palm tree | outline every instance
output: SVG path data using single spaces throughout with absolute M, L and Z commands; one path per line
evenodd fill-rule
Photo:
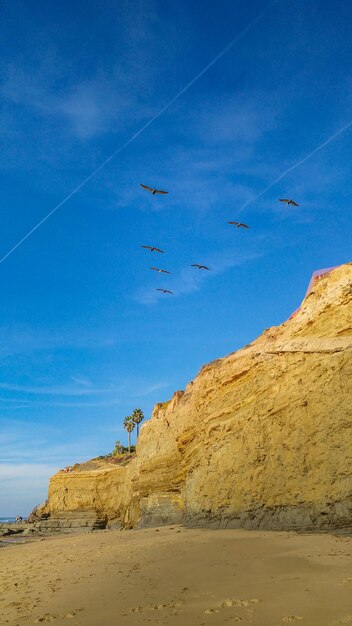
M 128 447 L 130 453 L 131 441 L 131 433 L 134 429 L 135 425 L 134 421 L 132 420 L 132 416 L 127 416 L 124 421 L 123 425 L 126 430 L 128 434 Z
M 142 411 L 142 410 L 137 408 L 137 409 L 134 410 L 131 417 L 132 417 L 133 422 L 137 425 L 137 438 L 138 440 L 139 432 L 139 425 L 142 421 L 144 419 L 144 415 Z

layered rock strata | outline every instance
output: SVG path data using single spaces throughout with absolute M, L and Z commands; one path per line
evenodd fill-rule
M 127 467 L 108 467 L 103 469 L 56 474 L 50 482 L 48 503 L 44 510 L 52 515 L 59 511 L 92 510 L 109 520 L 117 520 L 125 527 L 178 522 L 226 527 L 307 529 L 352 527 L 352 264 L 337 268 L 317 282 L 296 315 L 280 326 L 268 329 L 255 341 L 245 348 L 205 366 L 184 391 L 176 392 L 170 402 L 156 405 L 151 419 L 142 426 L 135 457 Z
M 45 519 L 41 520 L 35 524 L 36 530 L 44 534 L 61 532 L 72 532 L 84 529 L 88 532 L 89 531 L 105 529 L 107 524 L 107 518 L 103 515 L 98 513 L 94 510 L 90 509 L 86 510 L 81 510 L 55 512 Z
M 26 523 L 19 524 L 17 523 L 11 522 L 9 523 L 0 523 L 0 538 L 4 536 L 5 537 L 11 535 L 26 535 L 30 534 L 35 531 L 34 525 Z

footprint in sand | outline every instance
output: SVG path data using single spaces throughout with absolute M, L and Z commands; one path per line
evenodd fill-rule
M 243 622 L 244 620 L 244 618 L 239 616 L 231 616 L 230 618 L 226 619 L 227 623 L 229 621 L 238 623 L 239 622 Z M 215 614 L 221 612 L 217 609 L 207 609 L 205 612 L 205 614 Z
M 78 608 L 70 611 L 62 615 L 56 615 L 48 613 L 47 613 L 40 617 L 35 620 L 35 623 L 42 622 L 52 622 L 56 620 L 57 619 L 73 618 L 79 612 L 85 610 L 82 608 Z
M 130 608 L 129 611 L 133 613 L 145 612 L 158 610 L 167 609 L 167 608 L 171 609 L 175 609 L 180 607 L 182 603 L 180 602 L 169 602 L 171 603 L 166 603 L 150 605 L 145 607 L 139 606 Z
M 157 605 L 157 609 L 166 609 L 164 608 L 173 609 L 177 609 L 181 607 L 183 603 L 181 602 L 183 601 L 174 601 L 176 602 L 171 602 L 167 604 L 161 604 Z
M 223 602 L 220 606 L 223 608 L 236 606 L 237 607 L 248 607 L 261 601 L 260 600 L 259 598 L 254 598 L 252 599 L 228 599 Z
M 260 602 L 260 598 L 253 598 L 251 599 L 227 599 L 215 607 L 206 609 L 204 612 L 206 614 L 218 613 L 221 609 L 235 607 L 250 607 L 254 604 Z M 241 621 L 240 619 L 236 621 Z

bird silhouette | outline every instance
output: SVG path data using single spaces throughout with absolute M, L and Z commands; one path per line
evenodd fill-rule
M 145 245 L 141 245 L 142 248 L 144 248 L 148 249 L 152 252 L 156 251 L 154 252 L 164 253 L 164 251 L 160 249 L 157 248 L 157 247 Z
M 152 188 L 146 185 L 142 184 L 139 185 L 144 189 L 148 191 L 153 195 L 160 194 L 168 194 L 168 192 L 167 191 L 159 190 L 155 188 Z
M 193 264 L 190 266 L 195 267 L 196 267 L 200 270 L 201 269 L 207 270 L 210 270 L 210 268 L 206 266 L 197 264 Z
M 174 295 L 172 291 L 165 289 L 159 288 L 155 289 L 158 291 L 162 291 L 161 292 L 170 294 Z
M 230 224 L 234 225 L 238 228 L 244 228 L 248 229 L 251 228 L 247 225 L 243 223 L 240 223 L 236 221 L 229 221 L 228 224 Z
M 284 203 L 288 206 L 290 205 L 298 207 L 299 205 L 294 200 L 290 199 L 279 199 L 279 201 Z
M 150 269 L 158 272 L 161 273 L 171 274 L 172 273 L 166 270 L 153 267 L 150 268 Z

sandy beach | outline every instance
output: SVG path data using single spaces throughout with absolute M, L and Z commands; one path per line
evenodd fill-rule
M 239 623 L 243 625 L 278 626 L 297 622 L 311 626 L 332 626 L 352 623 L 352 538 L 347 536 L 317 535 L 299 535 L 294 533 L 235 530 L 214 531 L 173 526 L 139 531 L 112 531 L 51 537 L 23 545 L 15 545 L 0 549 L 0 624 L 11 626 L 55 622 L 55 626 L 80 624 L 85 626 L 136 625 L 150 624 L 214 626 Z

